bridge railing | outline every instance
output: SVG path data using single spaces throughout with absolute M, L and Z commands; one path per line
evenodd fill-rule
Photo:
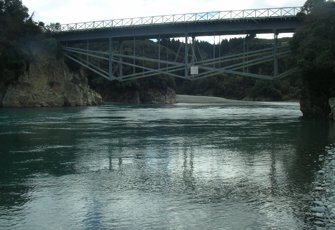
M 118 19 L 86 22 L 63 24 L 55 26 L 50 29 L 54 32 L 64 32 L 99 29 L 106 28 L 124 27 L 139 26 L 160 24 L 175 23 L 198 22 L 204 21 L 227 20 L 257 19 L 264 18 L 277 18 L 294 17 L 301 11 L 301 7 L 284 7 L 282 8 L 251 9 L 243 10 L 219 11 L 195 13 L 179 14 L 167 15 L 155 16 L 141 17 Z

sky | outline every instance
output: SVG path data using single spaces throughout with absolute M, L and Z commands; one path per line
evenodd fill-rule
M 23 4 L 29 9 L 30 14 L 34 13 L 34 21 L 42 21 L 47 24 L 58 22 L 62 24 L 79 22 L 126 18 L 146 16 L 186 13 L 191 13 L 217 11 L 234 10 L 249 9 L 268 8 L 285 7 L 302 6 L 306 0 L 62 0 L 22 0 Z

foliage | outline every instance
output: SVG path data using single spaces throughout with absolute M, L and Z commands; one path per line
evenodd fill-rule
M 302 9 L 302 13 L 306 14 L 310 14 L 311 12 L 317 8 L 322 7 L 326 1 L 327 0 L 307 0 L 303 6 Z
M 317 72 L 331 74 L 335 69 L 334 63 L 335 51 L 335 3 L 331 2 L 326 2 L 323 7 L 314 8 L 312 12 L 305 17 L 304 25 L 295 35 L 292 41 L 292 47 L 296 55 L 296 59 L 299 65 L 300 69 L 304 72 L 304 76 L 308 77 L 312 76 L 311 72 Z
M 0 82 L 11 81 L 23 72 L 29 68 L 29 64 L 32 60 L 32 56 L 33 50 L 42 49 L 53 54 L 59 54 L 59 50 L 57 41 L 44 32 L 44 23 L 41 22 L 37 23 L 33 21 L 33 15 L 30 16 L 27 8 L 23 5 L 21 0 L 0 0 L 0 35 L 1 33 L 0 42 Z M 7 76 L 11 76 L 9 80 Z
M 45 27 L 47 31 L 58 31 L 62 28 L 61 27 L 60 23 L 53 23 L 49 24 L 49 25 Z
M 309 116 L 327 116 L 330 111 L 328 103 L 328 98 L 335 96 L 335 26 L 335 2 L 317 1 L 308 0 L 305 5 L 304 25 L 295 35 L 292 41 L 292 48 L 294 52 L 296 61 L 303 78 L 304 88 L 304 96 L 310 98 L 310 103 L 312 107 L 321 107 L 314 110 Z

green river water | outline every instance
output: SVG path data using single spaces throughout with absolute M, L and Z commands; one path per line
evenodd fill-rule
M 325 153 L 325 147 L 335 142 L 335 127 L 328 122 L 300 120 L 299 103 L 256 103 L 241 105 L 224 105 L 204 104 L 200 105 L 180 104 L 169 106 L 136 106 L 108 104 L 100 107 L 15 109 L 0 109 L 0 229 L 177 229 L 309 229 L 305 214 L 313 181 L 319 167 L 318 156 Z

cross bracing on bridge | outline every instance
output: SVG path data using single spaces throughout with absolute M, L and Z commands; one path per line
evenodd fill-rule
M 289 75 L 293 70 L 283 71 L 279 64 L 289 55 L 288 45 L 278 44 L 278 33 L 293 32 L 302 24 L 297 15 L 301 7 L 286 7 L 284 8 L 256 9 L 251 10 L 225 11 L 158 16 L 77 23 L 60 25 L 53 28 L 54 35 L 64 46 L 65 56 L 108 80 L 124 81 L 159 75 L 170 76 L 192 80 L 219 75 L 235 75 L 268 80 L 279 79 Z M 203 36 L 213 36 L 245 34 L 257 34 L 259 33 L 274 33 L 274 41 L 271 46 L 257 50 L 245 50 L 235 54 L 215 53 L 216 45 L 214 41 L 212 56 L 203 57 L 199 55 L 196 38 Z M 169 53 L 169 47 L 162 45 L 162 39 L 181 38 L 185 40 L 180 45 L 179 50 L 172 55 L 163 56 L 163 52 Z M 156 55 L 152 55 L 151 51 L 139 52 L 137 45 L 140 40 L 151 41 L 150 46 L 155 47 Z M 272 71 L 265 73 L 256 66 L 272 63 Z M 122 48 L 126 43 L 132 43 L 126 50 Z M 101 43 L 97 46 L 91 45 L 94 43 Z M 151 40 L 155 39 L 156 43 Z
M 212 76 L 235 75 L 260 79 L 269 80 L 279 79 L 289 75 L 292 71 L 279 72 L 279 62 L 291 54 L 287 44 L 275 44 L 270 47 L 257 50 L 248 50 L 233 54 L 215 54 L 215 49 L 212 57 L 203 57 L 198 47 L 200 43 L 195 41 L 194 37 L 191 39 L 185 37 L 185 42 L 180 45 L 177 52 L 173 53 L 168 47 L 162 45 L 160 39 L 155 42 L 147 40 L 147 44 L 151 45 L 153 49 L 157 49 L 156 56 L 151 53 L 139 52 L 136 46 L 136 40 L 130 41 L 121 41 L 113 42 L 109 39 L 108 49 L 91 49 L 89 43 L 77 46 L 70 46 L 64 47 L 66 57 L 93 71 L 100 76 L 110 80 L 126 81 L 153 76 L 169 76 L 191 80 L 195 80 Z M 253 67 L 258 66 L 263 64 L 269 64 L 273 65 L 273 72 L 269 74 L 260 73 L 256 67 L 258 72 L 252 72 Z M 123 48 L 124 43 L 132 44 L 132 47 Z

